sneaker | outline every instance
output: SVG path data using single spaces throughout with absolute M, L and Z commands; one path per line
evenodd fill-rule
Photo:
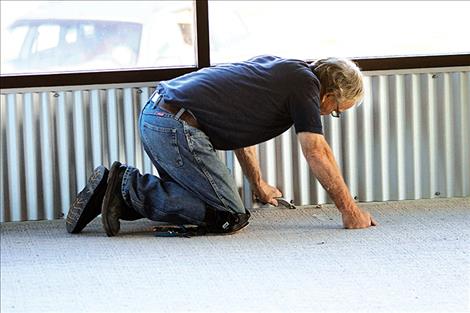
M 80 233 L 85 227 L 88 224 L 101 213 L 101 207 L 107 186 L 108 170 L 103 166 L 99 166 L 94 169 L 93 173 L 89 178 L 85 187 L 77 196 L 70 208 L 66 220 L 66 228 L 69 233 Z

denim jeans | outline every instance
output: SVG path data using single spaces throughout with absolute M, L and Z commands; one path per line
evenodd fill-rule
M 224 163 L 220 160 L 207 135 L 202 131 L 189 125 L 184 121 L 165 111 L 150 99 L 140 114 L 139 123 L 142 145 L 158 171 L 160 177 L 149 174 L 142 175 L 136 168 L 128 167 L 124 175 L 122 187 L 123 195 L 128 205 L 145 217 L 157 221 L 180 224 L 186 224 L 205 225 L 206 206 L 235 213 L 245 213 L 246 211 L 237 190 L 235 182 Z

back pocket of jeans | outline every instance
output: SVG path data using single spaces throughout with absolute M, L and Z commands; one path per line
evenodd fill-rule
M 183 166 L 183 161 L 178 144 L 178 136 L 176 128 L 172 128 L 160 127 L 144 122 L 142 135 L 144 143 L 152 154 L 152 157 L 162 164 L 175 167 L 179 167 Z

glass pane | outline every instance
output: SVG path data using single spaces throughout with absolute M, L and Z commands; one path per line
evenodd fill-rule
M 1 74 L 49 72 L 61 72 L 112 69 L 187 66 L 195 66 L 193 1 L 9 1 L 1 0 Z
M 213 64 L 217 63 L 243 60 L 261 54 L 272 54 L 284 57 L 303 59 L 312 59 L 329 56 L 346 57 L 359 57 L 469 53 L 470 49 L 469 31 L 470 21 L 468 17 L 470 10 L 470 2 L 436 1 L 398 1 L 394 2 L 370 1 L 209 1 L 211 60 Z

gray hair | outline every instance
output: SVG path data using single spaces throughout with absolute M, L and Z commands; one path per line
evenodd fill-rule
M 310 64 L 310 67 L 320 81 L 321 85 L 321 95 L 328 93 L 333 93 L 338 101 L 354 100 L 356 103 L 361 101 L 364 95 L 363 76 L 358 66 L 350 60 L 338 58 L 327 58 L 317 60 Z

